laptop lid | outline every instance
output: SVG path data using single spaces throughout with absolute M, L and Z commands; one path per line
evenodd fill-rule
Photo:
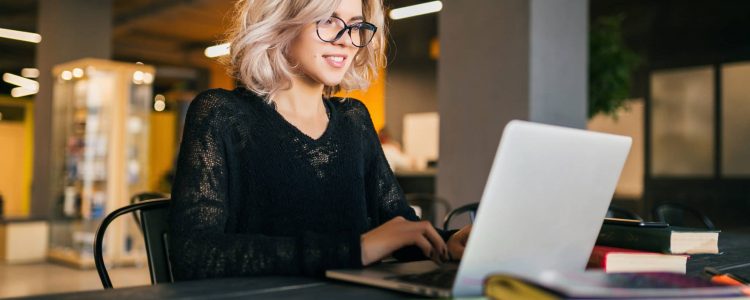
M 531 279 L 545 270 L 572 272 L 583 271 L 601 226 L 620 174 L 631 145 L 631 138 L 613 135 L 514 120 L 505 127 L 482 197 L 472 231 L 453 286 L 453 296 L 467 296 L 480 295 L 482 291 L 482 280 L 490 273 L 504 272 Z

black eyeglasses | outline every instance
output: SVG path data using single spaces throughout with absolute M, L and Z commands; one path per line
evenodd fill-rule
M 360 48 L 364 47 L 369 44 L 378 28 L 373 24 L 366 22 L 359 22 L 349 25 L 347 25 L 340 17 L 332 16 L 327 19 L 319 21 L 316 24 L 317 35 L 323 42 L 334 42 L 338 40 L 348 31 L 348 33 L 354 46 Z

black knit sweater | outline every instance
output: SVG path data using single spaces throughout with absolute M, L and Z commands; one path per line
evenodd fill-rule
M 334 98 L 323 101 L 329 114 L 329 123 L 323 135 L 317 140 L 307 136 L 285 120 L 273 107 L 254 94 L 244 89 L 229 91 L 217 89 L 200 93 L 189 106 L 173 187 L 169 224 L 170 259 L 176 281 L 216 277 L 283 274 L 320 276 L 326 269 L 361 267 L 360 235 L 397 216 L 417 221 L 387 163 L 366 107 L 358 100 Z M 419 252 L 413 247 L 400 251 L 400 257 L 420 256 Z

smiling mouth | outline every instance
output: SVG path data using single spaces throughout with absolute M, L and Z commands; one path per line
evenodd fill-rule
M 324 55 L 323 57 L 329 65 L 338 68 L 345 66 L 346 56 L 336 55 Z

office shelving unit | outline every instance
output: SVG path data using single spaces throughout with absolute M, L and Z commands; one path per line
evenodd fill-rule
M 152 84 L 155 72 L 153 67 L 141 64 L 127 63 L 96 59 L 82 59 L 58 65 L 53 69 L 54 87 L 55 118 L 60 118 L 56 124 L 64 124 L 53 130 L 65 138 L 61 144 L 64 157 L 64 169 L 61 176 L 62 194 L 58 198 L 50 228 L 50 240 L 49 259 L 83 268 L 93 267 L 93 240 L 99 224 L 106 214 L 129 203 L 130 195 L 146 190 L 148 169 L 149 115 L 151 110 Z M 128 218 L 124 223 L 111 225 L 105 240 L 105 262 L 117 265 L 129 265 L 144 261 L 144 254 L 137 245 L 142 240 L 136 224 Z

